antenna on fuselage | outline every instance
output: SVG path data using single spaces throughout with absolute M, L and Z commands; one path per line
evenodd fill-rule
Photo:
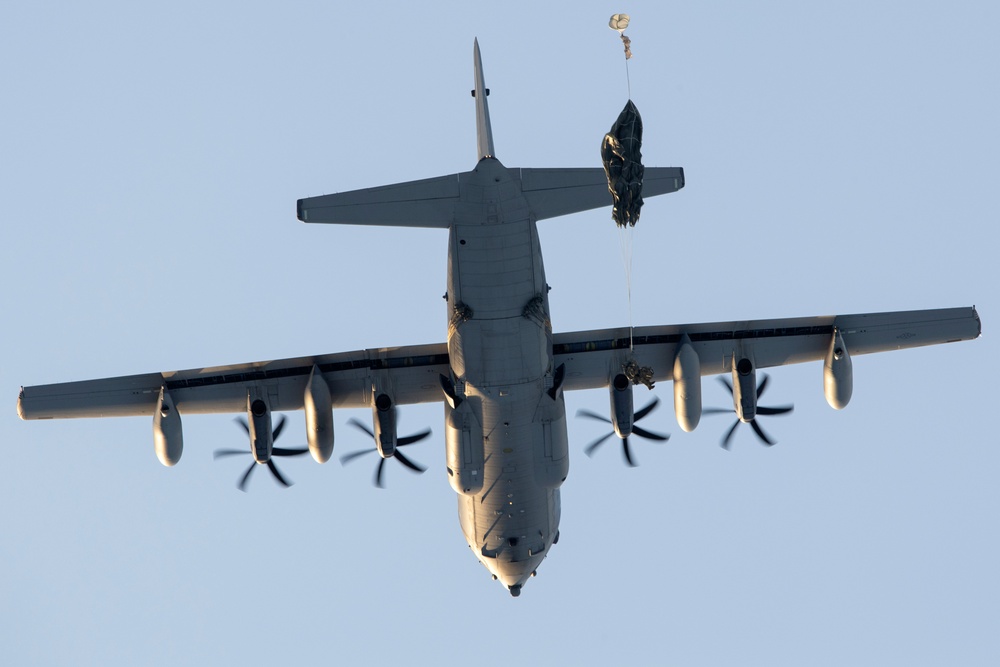
M 478 160 L 495 157 L 493 140 L 487 100 L 489 92 L 485 85 L 478 39 L 474 39 L 474 66 L 475 86 L 471 93 L 476 101 L 477 142 Z

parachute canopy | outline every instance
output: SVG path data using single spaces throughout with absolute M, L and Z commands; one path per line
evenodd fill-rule
M 643 201 L 641 196 L 644 167 L 641 162 L 642 119 L 633 101 L 629 100 L 602 142 L 601 153 L 609 189 L 613 198 L 612 217 L 618 226 L 635 225 L 638 220 Z
M 609 27 L 613 30 L 615 30 L 621 33 L 627 28 L 630 18 L 628 14 L 615 14 L 610 18 Z
M 629 14 L 613 14 L 609 21 L 609 27 L 619 33 L 624 46 L 626 60 L 630 59 L 632 55 L 630 48 L 631 39 L 623 34 L 628 25 L 630 20 Z

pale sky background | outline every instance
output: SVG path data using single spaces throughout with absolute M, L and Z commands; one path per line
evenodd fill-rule
M 352 664 L 409 660 L 483 664 L 995 665 L 1000 661 L 1000 558 L 996 379 L 1000 373 L 997 225 L 1000 10 L 993 2 L 789 2 L 503 3 L 275 3 L 6 2 L 0 8 L 0 313 L 0 443 L 0 660 L 1 664 Z M 401 411 L 401 433 L 431 426 L 434 437 L 406 453 L 432 469 L 420 478 L 391 464 L 384 492 L 370 486 L 373 463 L 282 462 L 295 487 L 283 491 L 259 470 L 245 495 L 234 488 L 245 462 L 211 460 L 213 448 L 245 446 L 245 436 L 226 415 L 186 417 L 184 460 L 170 470 L 156 462 L 148 418 L 23 423 L 14 414 L 18 386 L 444 340 L 445 231 L 306 225 L 295 221 L 296 198 L 467 171 L 476 163 L 471 44 L 481 43 L 498 157 L 506 166 L 599 166 L 599 143 L 628 97 L 620 42 L 606 20 L 619 11 L 632 13 L 631 95 L 643 116 L 645 164 L 686 168 L 687 188 L 647 202 L 637 229 L 633 299 L 635 324 L 661 324 L 977 305 L 985 336 L 973 342 L 856 358 L 854 401 L 841 413 L 825 405 L 820 364 L 774 369 L 765 404 L 795 403 L 793 415 L 760 422 L 780 443 L 768 450 L 742 428 L 730 453 L 717 446 L 729 419 L 706 417 L 695 434 L 683 434 L 672 417 L 670 383 L 656 387 L 665 404 L 642 425 L 674 435 L 666 446 L 636 445 L 637 469 L 627 469 L 611 445 L 590 460 L 581 453 L 601 425 L 571 419 L 572 465 L 563 493 L 562 539 L 517 600 L 492 580 L 464 543 L 445 471 L 441 406 L 416 406 Z M 627 325 L 624 270 L 609 209 L 540 223 L 557 331 Z M 369 443 L 345 422 L 370 417 L 364 410 L 336 412 L 337 456 Z M 605 391 L 568 395 L 568 409 L 608 410 Z M 304 443 L 302 413 L 292 413 L 281 445 Z M 705 380 L 705 405 L 727 405 L 728 397 L 714 380 Z

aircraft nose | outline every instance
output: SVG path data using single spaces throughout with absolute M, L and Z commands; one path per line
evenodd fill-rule
M 497 578 L 510 592 L 513 597 L 519 596 L 522 587 L 535 573 L 538 566 L 542 560 L 542 556 L 537 556 L 518 561 L 505 561 L 498 563 L 498 569 Z

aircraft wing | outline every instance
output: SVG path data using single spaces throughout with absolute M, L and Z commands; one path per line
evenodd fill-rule
M 23 387 L 18 398 L 18 413 L 23 420 L 40 419 L 153 415 L 161 387 L 166 387 L 180 413 L 240 413 L 246 411 L 248 391 L 253 387 L 265 389 L 273 412 L 303 409 L 305 387 L 314 364 L 330 386 L 333 407 L 363 407 L 371 405 L 374 385 L 391 392 L 397 404 L 441 401 L 443 396 L 438 375 L 449 373 L 447 347 L 443 344 L 388 348 L 178 371 Z
M 23 420 L 38 419 L 153 415 L 161 386 L 167 389 L 180 413 L 239 413 L 245 411 L 249 388 L 265 388 L 273 412 L 303 409 L 304 391 L 313 365 L 317 366 L 329 385 L 334 408 L 370 407 L 374 386 L 391 391 L 397 404 L 443 401 L 439 375 L 450 375 L 446 343 L 428 345 L 388 348 L 224 366 L 23 387 L 18 398 L 18 413 Z M 571 390 L 604 387 L 629 358 L 654 369 L 654 380 L 670 380 L 677 348 L 685 335 L 699 356 L 702 376 L 731 372 L 733 356 L 753 358 L 755 367 L 764 368 L 825 359 L 835 327 L 852 356 L 978 338 L 982 327 L 975 307 L 947 309 L 645 327 L 634 329 L 622 328 L 555 334 L 552 340 L 556 366 L 565 364 L 564 389 Z
M 960 308 L 713 323 L 670 326 L 636 327 L 631 336 L 628 328 L 595 330 L 553 335 L 555 365 L 565 364 L 564 388 L 569 390 L 605 387 L 627 360 L 634 359 L 639 365 L 653 368 L 655 381 L 671 381 L 677 349 L 685 335 L 699 356 L 701 376 L 732 372 L 732 358 L 750 358 L 757 369 L 825 359 L 835 330 L 840 332 L 850 356 L 974 339 L 981 334 L 981 323 L 975 307 Z

